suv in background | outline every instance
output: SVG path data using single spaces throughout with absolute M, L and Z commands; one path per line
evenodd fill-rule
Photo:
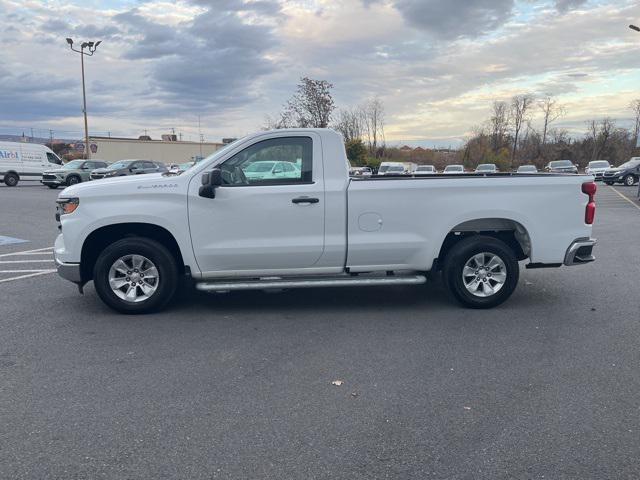
M 522 174 L 527 173 L 537 173 L 538 171 L 536 166 L 534 165 L 522 165 L 517 168 L 516 173 Z
M 481 173 L 485 174 L 488 173 L 495 173 L 499 172 L 495 164 L 480 164 L 475 168 L 475 173 Z
M 585 169 L 585 173 L 593 175 L 596 181 L 598 180 L 602 180 L 603 175 L 605 171 L 611 168 L 611 166 L 608 161 L 604 160 L 597 160 L 593 161 L 590 161 Z
M 463 165 L 447 165 L 443 171 L 442 173 L 445 174 L 462 174 L 464 173 L 464 169 Z
M 163 172 L 167 171 L 166 167 L 163 163 L 146 160 L 133 159 L 135 160 L 122 160 L 114 163 L 105 168 L 99 168 L 92 171 L 90 177 L 92 180 L 112 177 Z
M 545 168 L 546 171 L 552 173 L 572 173 L 577 174 L 578 170 L 577 166 L 570 160 L 558 160 L 549 162 Z
M 72 160 L 61 167 L 56 169 L 43 171 L 41 183 L 52 189 L 55 189 L 62 185 L 69 186 L 86 181 L 90 180 L 91 171 L 98 168 L 104 168 L 108 166 L 107 162 L 99 160 Z
M 430 175 L 435 174 L 437 173 L 435 167 L 432 165 L 419 165 L 413 173 L 415 174 L 413 175 Z
M 637 182 L 640 177 L 640 157 L 632 157 L 631 159 L 618 167 L 607 169 L 604 173 L 602 179 L 607 185 L 612 185 L 615 183 L 622 183 L 627 186 L 632 186 Z

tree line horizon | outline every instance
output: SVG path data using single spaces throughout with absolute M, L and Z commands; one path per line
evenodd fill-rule
M 426 148 L 408 150 L 387 145 L 385 137 L 385 109 L 382 101 L 377 95 L 356 106 L 337 108 L 332 95 L 333 83 L 302 76 L 294 94 L 275 117 L 267 116 L 264 127 L 268 129 L 287 128 L 333 128 L 342 134 L 349 160 L 353 166 L 376 166 L 383 161 L 409 161 L 421 164 L 433 164 L 437 169 L 453 163 L 460 163 L 471 169 L 482 163 L 495 163 L 500 170 L 509 170 L 528 163 L 542 169 L 549 161 L 564 159 L 572 161 L 583 168 L 592 160 L 606 160 L 615 165 L 623 163 L 640 150 L 636 148 L 640 131 L 640 98 L 632 100 L 628 107 L 633 114 L 632 129 L 621 127 L 609 116 L 597 118 L 585 122 L 585 132 L 581 138 L 572 137 L 567 130 L 556 126 L 556 122 L 568 114 L 566 107 L 553 95 L 536 96 L 528 93 L 515 95 L 508 101 L 496 100 L 492 102 L 489 118 L 472 128 L 472 133 L 461 147 L 452 151 L 442 151 Z M 536 119 L 540 127 L 533 126 Z

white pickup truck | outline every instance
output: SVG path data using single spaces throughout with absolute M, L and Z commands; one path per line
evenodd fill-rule
M 235 142 L 183 172 L 121 177 L 71 186 L 61 192 L 57 201 L 60 233 L 55 242 L 55 258 L 60 276 L 82 286 L 92 279 L 99 297 L 109 306 L 123 313 L 141 313 L 166 307 L 181 282 L 189 281 L 202 291 L 391 285 L 425 283 L 429 272 L 440 270 L 453 296 L 466 307 L 485 308 L 500 304 L 513 293 L 519 278 L 519 261 L 528 260 L 527 268 L 555 267 L 593 262 L 591 232 L 595 209 L 595 185 L 591 176 L 556 174 L 474 174 L 426 176 L 349 178 L 349 166 L 340 134 L 328 129 L 284 129 L 253 134 Z M 269 176 L 253 178 L 243 172 L 263 169 L 259 162 L 283 164 Z

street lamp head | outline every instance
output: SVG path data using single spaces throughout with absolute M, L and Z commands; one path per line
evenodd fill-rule
M 629 25 L 629 28 L 638 32 L 640 32 L 640 27 L 633 25 Z
M 66 38 L 67 43 L 71 46 L 73 45 L 73 40 L 70 38 Z
M 101 42 L 102 41 L 97 41 L 94 46 L 94 48 L 97 48 L 98 46 Z
M 87 47 L 88 47 L 88 43 L 87 42 L 83 42 L 81 45 L 81 49 L 83 49 Z
M 87 42 L 88 47 L 91 48 L 94 46 L 94 42 L 90 41 L 91 42 Z

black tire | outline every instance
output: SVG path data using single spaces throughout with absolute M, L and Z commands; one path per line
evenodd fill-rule
M 53 189 L 57 189 L 58 187 L 58 185 L 48 185 L 47 184 L 48 188 Z
M 14 187 L 18 184 L 19 180 L 19 178 L 17 174 L 11 172 L 4 175 L 4 183 L 9 187 Z
M 635 175 L 629 174 L 623 178 L 623 184 L 626 186 L 632 186 L 634 185 L 636 180 L 634 176 Z
M 66 180 L 66 184 L 67 186 L 71 186 L 80 183 L 82 181 L 80 177 L 76 175 L 69 175 Z
M 516 288 L 519 277 L 519 267 L 517 259 L 512 249 L 502 241 L 492 237 L 475 235 L 462 240 L 452 247 L 446 256 L 443 271 L 445 284 L 456 300 L 466 307 L 482 309 L 489 308 L 499 305 L 508 299 Z M 482 297 L 475 295 L 468 290 L 463 280 L 463 271 L 465 264 L 475 256 L 482 253 L 488 253 L 497 256 L 504 264 L 506 271 L 506 279 L 496 293 Z M 496 280 L 484 279 L 494 286 L 491 282 Z
M 172 299 L 176 291 L 178 282 L 178 267 L 175 259 L 165 247 L 156 241 L 142 237 L 128 237 L 112 244 L 103 250 L 96 261 L 93 276 L 94 283 L 97 293 L 105 304 L 118 312 L 128 314 L 140 314 L 162 310 Z M 135 303 L 123 300 L 116 295 L 109 285 L 109 272 L 115 261 L 124 256 L 133 254 L 144 256 L 154 263 L 158 271 L 159 284 L 156 291 L 147 299 Z
M 605 184 L 609 186 L 611 186 L 615 183 L 614 182 L 610 182 L 606 181 Z

